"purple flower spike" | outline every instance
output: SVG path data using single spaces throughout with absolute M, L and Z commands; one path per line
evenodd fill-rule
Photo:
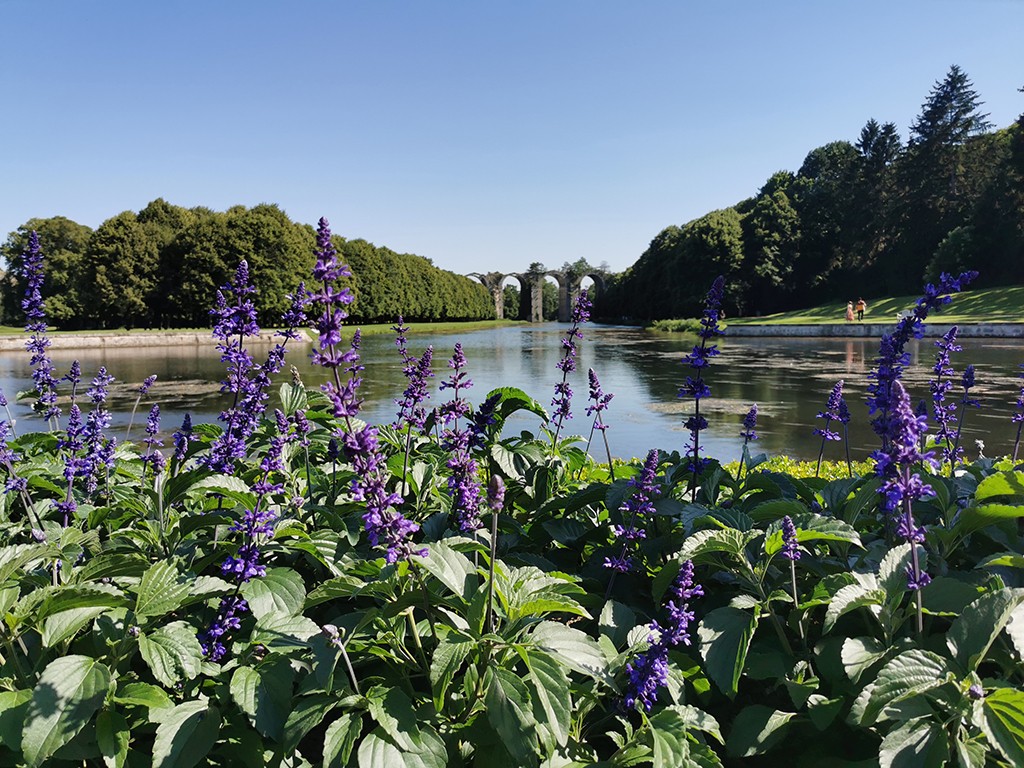
M 792 519 L 787 514 L 782 521 L 782 529 L 783 545 L 781 551 L 781 556 L 789 560 L 794 561 L 801 559 L 801 553 L 799 547 L 795 525 Z
M 650 647 L 626 665 L 628 680 L 623 704 L 626 710 L 632 710 L 639 704 L 646 712 L 650 712 L 657 698 L 658 691 L 668 683 L 668 655 L 670 648 L 691 644 L 689 628 L 696 616 L 689 608 L 688 600 L 704 595 L 703 588 L 693 582 L 693 563 L 687 560 L 682 566 L 678 575 L 669 589 L 666 604 L 669 620 L 664 627 L 656 621 L 650 625 Z
M 138 389 L 139 396 L 145 396 L 148 392 L 157 378 L 157 374 L 153 374 L 153 375 L 146 377 Z
M 609 404 L 614 395 L 610 393 L 605 395 L 594 369 L 588 369 L 589 389 L 589 400 L 592 404 L 587 406 L 586 412 L 588 416 L 596 416 L 593 425 L 593 429 L 601 431 L 608 429 L 608 425 L 603 422 L 602 412 L 606 411 Z
M 756 441 L 758 438 L 756 431 L 758 412 L 757 404 L 753 404 L 742 420 L 742 424 L 743 428 L 739 435 L 744 438 L 745 443 L 749 441 Z
M 1012 460 L 1016 463 L 1021 438 L 1022 428 L 1024 428 L 1024 384 L 1022 384 L 1016 404 L 1017 412 L 1012 416 L 1011 423 L 1018 424 L 1012 455 Z M 1021 378 L 1024 379 L 1024 364 L 1019 364 L 1022 371 Z
M 60 413 L 57 403 L 55 368 L 47 352 L 51 342 L 46 334 L 47 326 L 42 288 L 44 277 L 43 258 L 37 233 L 34 229 L 30 232 L 28 248 L 24 251 L 22 269 L 26 284 L 24 297 L 21 304 L 26 316 L 25 331 L 31 335 L 24 347 L 31 353 L 30 364 L 33 368 L 33 379 L 38 396 L 34 408 L 47 420 L 58 418 Z
M 658 450 L 652 448 L 647 456 L 641 472 L 629 480 L 628 485 L 633 491 L 619 509 L 624 524 L 611 526 L 612 533 L 623 544 L 620 556 L 605 557 L 604 567 L 619 572 L 631 570 L 633 562 L 631 554 L 635 554 L 639 540 L 646 538 L 645 522 L 655 515 L 654 501 L 661 495 L 661 489 L 656 477 L 660 456 Z
M 921 338 L 924 331 L 924 321 L 932 310 L 936 310 L 953 300 L 949 294 L 958 292 L 978 275 L 977 271 L 971 271 L 954 278 L 943 272 L 937 285 L 929 284 L 925 286 L 924 295 L 918 300 L 912 313 L 898 322 L 894 332 L 883 336 L 881 342 L 875 370 L 869 373 L 868 399 L 869 411 L 875 417 L 872 421 L 872 428 L 882 439 L 884 452 L 898 427 L 893 422 L 893 383 L 901 378 L 903 371 L 910 361 L 909 355 L 905 350 L 906 344 L 913 338 Z
M 696 493 L 697 480 L 707 461 L 700 458 L 700 433 L 707 428 L 708 422 L 700 413 L 700 400 L 710 396 L 710 390 L 703 378 L 703 370 L 710 365 L 710 359 L 718 355 L 719 351 L 716 344 L 711 343 L 714 337 L 723 333 L 719 326 L 720 309 L 724 294 L 724 276 L 719 276 L 715 280 L 708 292 L 698 334 L 701 340 L 682 361 L 694 371 L 694 375 L 688 375 L 685 384 L 679 389 L 678 397 L 694 399 L 694 413 L 684 422 L 684 426 L 690 433 L 690 441 L 685 451 L 692 456 L 689 460 L 689 468 L 692 473 L 691 488 L 694 498 Z
M 557 420 L 552 442 L 556 442 L 564 421 L 572 418 L 571 408 L 572 390 L 567 376 L 576 369 L 576 359 L 578 352 L 577 340 L 582 340 L 583 336 L 580 326 L 589 320 L 591 305 L 586 290 L 582 290 L 575 301 L 571 317 L 571 326 L 566 337 L 561 340 L 563 354 L 556 366 L 562 373 L 562 380 L 555 385 L 555 395 L 551 402 L 554 409 L 553 417 Z

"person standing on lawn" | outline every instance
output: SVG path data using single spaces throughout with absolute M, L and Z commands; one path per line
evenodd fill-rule
M 863 298 L 859 298 L 857 302 L 855 307 L 858 321 L 863 321 L 864 315 L 867 308 L 867 304 Z

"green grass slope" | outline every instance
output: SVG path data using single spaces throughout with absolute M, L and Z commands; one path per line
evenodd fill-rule
M 1024 286 L 1011 286 L 962 292 L 954 297 L 953 303 L 943 308 L 942 317 L 945 323 L 995 323 L 1024 322 Z M 775 325 L 818 324 L 845 323 L 846 302 L 836 302 L 810 308 L 758 317 L 727 318 L 729 325 Z M 895 321 L 897 313 L 904 310 L 912 309 L 918 297 L 914 296 L 883 298 L 865 296 L 868 306 L 863 322 L 886 323 Z

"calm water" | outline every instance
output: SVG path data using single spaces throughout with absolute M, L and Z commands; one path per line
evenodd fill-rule
M 848 339 L 722 339 L 718 342 L 722 352 L 706 375 L 713 397 L 701 404 L 711 426 L 702 441 L 706 452 L 726 461 L 740 457 L 740 421 L 751 403 L 757 402 L 760 413 L 756 451 L 815 459 L 821 442 L 811 431 L 835 381 L 842 378 L 853 419 L 850 432 L 854 458 L 863 458 L 878 444 L 870 430 L 864 398 L 867 374 L 878 348 L 877 341 Z M 606 417 L 612 454 L 623 457 L 642 456 L 651 448 L 684 450 L 688 435 L 682 426 L 690 405 L 675 396 L 687 372 L 681 361 L 694 342 L 626 327 L 586 326 L 578 371 L 572 378 L 575 417 L 562 433 L 588 435 L 591 423 L 585 416 L 588 366 L 595 369 L 605 391 L 615 393 Z M 114 435 L 123 436 L 139 382 L 154 372 L 159 378 L 135 418 L 132 436 L 139 437 L 151 403 L 160 403 L 165 431 L 174 431 L 187 411 L 195 421 L 214 421 L 225 403 L 218 388 L 224 369 L 212 344 L 208 347 L 166 347 L 99 351 L 53 351 L 57 370 L 65 372 L 73 359 L 79 359 L 88 378 L 103 364 L 120 382 L 111 390 L 111 406 L 116 412 Z M 448 373 L 446 362 L 456 341 L 462 341 L 473 386 L 468 395 L 477 404 L 496 386 L 518 386 L 548 407 L 553 393 L 562 338 L 568 326 L 551 323 L 462 333 L 410 336 L 410 350 L 418 355 L 426 345 L 434 345 L 434 405 L 447 399 L 448 392 L 437 393 L 437 385 Z M 1015 433 L 1010 421 L 1021 382 L 1018 365 L 1024 361 L 1024 341 L 968 338 L 953 363 L 959 372 L 969 361 L 977 366 L 977 395 L 984 407 L 967 412 L 964 443 L 971 458 L 976 454 L 975 439 L 983 439 L 988 456 L 1010 451 Z M 365 415 L 371 422 L 391 422 L 405 382 L 391 336 L 370 336 L 363 341 Z M 936 349 L 928 339 L 911 347 L 914 364 L 905 379 L 914 400 L 926 396 Z M 0 385 L 8 396 L 32 386 L 27 353 L 0 352 Z M 298 367 L 307 386 L 324 381 L 323 371 L 308 365 L 308 345 L 290 350 L 289 363 Z M 44 427 L 24 406 L 12 405 L 19 432 Z M 508 423 L 505 430 L 538 429 L 538 418 L 525 416 Z M 840 444 L 829 444 L 825 455 L 840 459 Z M 603 456 L 603 446 L 594 445 L 595 454 Z

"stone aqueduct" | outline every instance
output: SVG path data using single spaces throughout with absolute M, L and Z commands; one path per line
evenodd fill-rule
M 573 305 L 581 289 L 582 280 L 589 277 L 593 282 L 590 299 L 601 295 L 605 289 L 605 278 L 603 272 L 595 271 L 581 274 L 555 270 L 547 270 L 522 273 L 504 273 L 500 272 L 470 273 L 466 276 L 478 279 L 489 291 L 494 301 L 497 319 L 504 319 L 504 279 L 513 278 L 518 281 L 520 290 L 520 303 L 518 319 L 533 322 L 543 322 L 542 307 L 543 285 L 546 277 L 553 277 L 558 286 L 558 308 L 557 319 L 561 322 L 569 322 Z

